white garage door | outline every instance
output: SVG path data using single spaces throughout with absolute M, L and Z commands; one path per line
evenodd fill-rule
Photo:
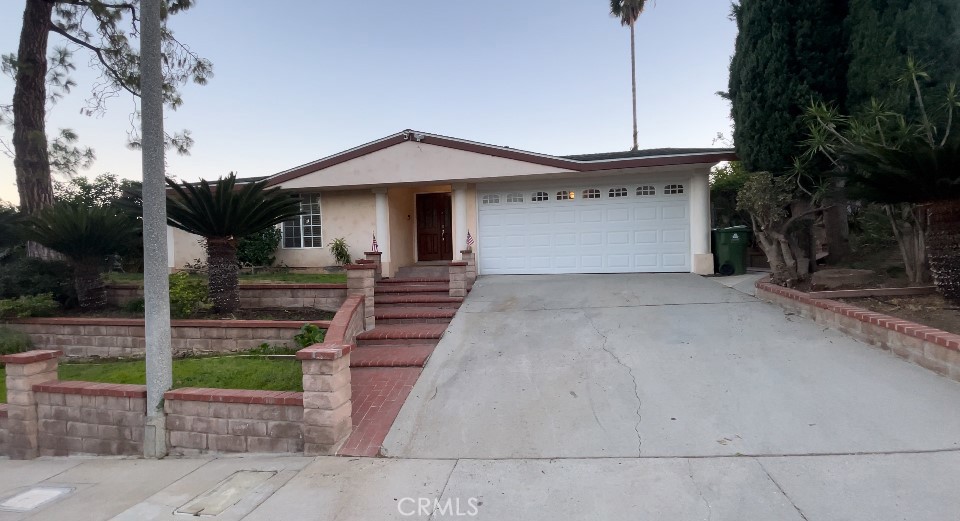
M 480 274 L 614 273 L 621 272 L 689 272 L 691 268 L 689 202 L 686 183 L 678 181 L 657 182 L 641 181 L 630 184 L 600 184 L 589 186 L 551 182 L 540 186 L 511 187 L 507 185 L 493 188 L 479 187 L 478 238 Z

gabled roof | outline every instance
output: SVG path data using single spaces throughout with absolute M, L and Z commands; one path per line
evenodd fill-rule
M 407 129 L 397 133 L 321 159 L 283 171 L 268 177 L 268 185 L 274 185 L 409 141 L 421 143 L 546 166 L 581 172 L 690 164 L 710 164 L 737 159 L 732 149 L 682 148 L 670 148 L 564 156 L 555 156 L 482 143 Z

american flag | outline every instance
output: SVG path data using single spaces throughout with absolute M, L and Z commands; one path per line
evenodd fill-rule
M 466 240 L 466 245 L 469 247 L 473 245 L 474 244 L 474 240 L 469 230 L 467 231 Z
M 377 239 L 376 238 L 375 234 L 373 234 L 372 244 L 371 251 L 374 252 L 379 252 Z

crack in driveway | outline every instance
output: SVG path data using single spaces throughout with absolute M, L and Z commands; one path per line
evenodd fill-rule
M 641 413 L 642 401 L 639 394 L 639 387 L 632 368 L 624 363 L 617 355 L 607 348 L 608 337 L 602 333 L 595 323 L 592 317 L 584 311 L 584 316 L 594 330 L 603 340 L 601 347 L 602 350 L 607 353 L 622 367 L 626 369 L 632 381 L 634 390 L 634 394 L 637 400 L 637 406 L 636 410 L 637 420 L 634 427 L 637 437 L 637 448 L 638 458 L 642 453 L 642 437 L 639 428 L 642 418 Z

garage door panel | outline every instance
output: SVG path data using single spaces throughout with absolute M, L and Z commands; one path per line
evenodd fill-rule
M 610 186 L 599 186 L 601 198 L 579 197 L 595 187 L 582 187 L 566 184 L 554 187 L 546 185 L 535 190 L 523 190 L 507 187 L 497 191 L 480 190 L 481 194 L 498 193 L 500 204 L 478 205 L 478 237 L 480 272 L 485 274 L 532 273 L 628 272 L 690 271 L 689 207 L 686 195 L 652 195 L 635 196 L 636 186 L 627 188 L 626 196 L 610 197 Z M 555 200 L 553 194 L 567 190 L 574 191 L 577 199 Z M 536 190 L 550 194 L 550 200 L 533 202 L 531 196 Z M 662 182 L 655 194 L 663 194 Z M 508 198 L 512 192 L 521 196 Z

